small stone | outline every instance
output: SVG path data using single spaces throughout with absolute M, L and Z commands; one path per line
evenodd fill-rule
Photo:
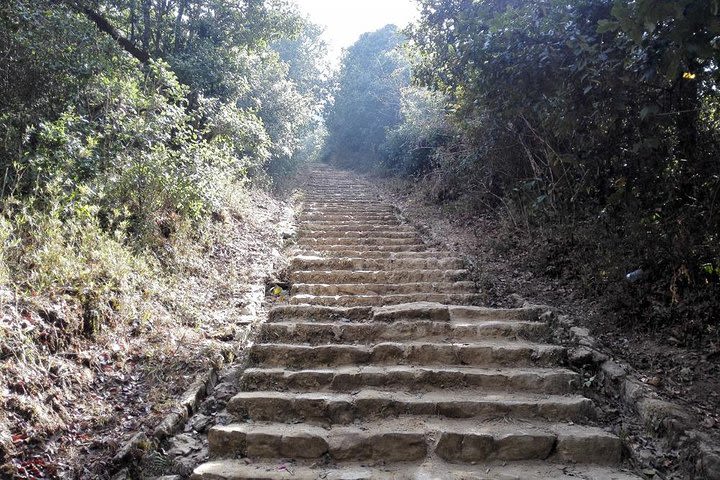
M 167 452 L 167 455 L 171 457 L 180 456 L 189 456 L 192 452 L 201 450 L 202 446 L 200 441 L 187 434 L 178 434 L 170 440 L 170 447 Z
M 706 428 L 713 428 L 716 426 L 716 422 L 714 418 L 710 417 L 707 417 L 702 421 L 701 425 Z
M 662 378 L 658 376 L 653 376 L 655 377 L 652 377 L 647 380 L 647 384 L 652 385 L 650 386 L 658 387 L 662 386 L 663 382 Z

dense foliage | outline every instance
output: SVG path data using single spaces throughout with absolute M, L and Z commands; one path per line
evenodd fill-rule
M 135 277 L 157 262 L 171 264 L 174 242 L 192 240 L 207 220 L 236 201 L 242 185 L 253 179 L 263 184 L 290 175 L 297 164 L 315 155 L 319 142 L 315 126 L 327 93 L 322 74 L 324 50 L 319 29 L 298 15 L 290 4 L 280 1 L 115 0 L 87 2 L 80 0 L 13 0 L 0 4 L 0 150 L 1 193 L 0 198 L 1 281 L 23 292 L 75 296 L 90 314 L 87 330 L 92 333 L 98 326 L 96 318 L 111 313 L 123 291 L 133 288 Z
M 379 121 L 372 135 L 367 135 L 360 125 L 371 123 L 360 99 L 375 98 L 374 89 L 385 80 L 368 77 L 350 50 L 343 65 L 355 84 L 342 77 L 334 114 L 328 120 L 330 131 L 345 132 L 330 144 L 332 152 L 364 140 L 383 151 L 381 157 L 369 147 L 360 151 L 371 164 L 404 174 L 424 175 L 436 201 L 462 203 L 472 212 L 501 212 L 514 227 L 525 230 L 557 228 L 548 240 L 557 244 L 547 256 L 596 251 L 589 259 L 575 258 L 569 263 L 588 263 L 581 276 L 602 289 L 620 284 L 622 308 L 661 323 L 678 322 L 679 316 L 693 325 L 696 334 L 717 330 L 718 305 L 702 300 L 716 294 L 720 269 L 720 216 L 716 215 L 720 185 L 720 90 L 720 3 L 713 0 L 579 0 L 570 2 L 555 0 L 419 0 L 421 19 L 406 32 L 410 39 L 407 57 L 413 66 L 415 86 L 394 90 L 378 118 L 393 117 L 393 122 Z M 620 280 L 624 273 L 642 267 L 644 281 L 630 286 Z M 683 311 L 683 304 L 715 305 L 702 311 Z
M 359 40 L 345 52 L 338 77 L 334 102 L 327 113 L 326 122 L 328 133 L 325 145 L 325 157 L 334 164 L 363 169 L 368 169 L 383 161 L 385 157 L 383 146 L 387 130 L 400 123 L 401 89 L 409 84 L 409 64 L 400 47 L 404 40 L 394 25 L 389 25 L 375 32 L 363 34 Z

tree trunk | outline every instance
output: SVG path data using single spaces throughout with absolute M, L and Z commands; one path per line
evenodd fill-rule
M 174 51 L 177 52 L 181 49 L 182 45 L 181 35 L 181 31 L 182 19 L 184 15 L 187 2 L 187 0 L 179 0 L 179 6 L 177 16 L 175 21 L 174 30 Z
M 152 0 L 142 0 L 143 29 L 142 38 L 142 43 L 144 50 L 150 52 L 151 28 L 151 6 Z
M 147 51 L 139 48 L 131 41 L 122 35 L 107 19 L 97 12 L 88 7 L 72 4 L 74 6 L 96 25 L 99 30 L 109 35 L 126 51 L 142 63 L 146 63 L 150 60 L 150 56 Z

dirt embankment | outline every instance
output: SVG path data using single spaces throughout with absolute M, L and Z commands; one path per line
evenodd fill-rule
M 237 321 L 246 315 L 253 315 L 257 306 L 249 300 L 254 289 L 263 288 L 264 279 L 281 261 L 282 236 L 292 225 L 294 213 L 293 200 L 281 201 L 261 191 L 249 191 L 242 207 L 216 215 L 201 240 L 182 252 L 175 252 L 175 266 L 141 293 L 137 315 L 118 318 L 104 326 L 96 337 L 91 339 L 68 330 L 78 322 L 78 308 L 67 298 L 44 298 L 41 292 L 34 296 L 19 296 L 9 291 L 2 291 L 0 378 L 0 471 L 1 478 L 105 478 L 110 470 L 110 461 L 121 443 L 135 432 L 152 430 L 172 407 L 177 396 L 185 390 L 198 373 L 231 359 L 236 351 L 235 339 L 241 337 L 245 326 Z

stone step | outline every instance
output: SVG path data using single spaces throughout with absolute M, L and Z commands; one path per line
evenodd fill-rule
M 373 318 L 373 311 L 372 307 L 333 307 L 310 305 L 281 305 L 272 308 L 268 314 L 268 322 L 310 321 L 371 321 Z
M 338 244 L 316 244 L 312 245 L 306 244 L 300 244 L 297 246 L 307 254 L 318 252 L 326 254 L 330 253 L 335 256 L 365 256 L 375 254 L 400 253 L 411 253 L 424 252 L 428 250 L 428 246 L 422 243 L 416 243 L 408 245 L 356 245 L 349 242 Z
M 368 235 L 376 238 L 410 238 L 415 239 L 418 237 L 417 232 L 410 229 L 379 229 L 352 230 L 344 230 L 321 229 L 317 230 L 299 229 L 298 231 L 300 239 L 309 238 L 323 239 L 323 240 L 351 238 L 366 238 Z
M 348 366 L 344 367 L 304 370 L 289 370 L 281 368 L 247 368 L 240 381 L 241 388 L 248 391 L 263 390 L 325 391 L 348 392 L 358 391 L 363 388 L 394 389 L 411 392 L 441 390 L 448 388 L 474 388 L 480 391 L 545 393 L 550 394 L 565 394 L 577 391 L 580 387 L 582 378 L 578 373 L 562 368 L 485 368 L 462 366 L 412 366 L 391 365 L 387 366 Z
M 387 220 L 357 220 L 347 219 L 343 220 L 333 219 L 317 219 L 303 222 L 303 228 L 313 230 L 333 229 L 340 230 L 346 229 L 355 230 L 378 229 L 390 229 L 404 227 L 408 226 L 397 219 Z
M 313 248 L 323 248 L 326 246 L 338 245 L 347 246 L 411 246 L 426 246 L 417 237 L 411 238 L 389 238 L 372 236 L 368 234 L 363 237 L 356 238 L 343 236 L 341 237 L 316 238 L 302 237 L 298 240 L 297 244 L 304 247 Z
M 336 258 L 343 259 L 353 258 L 372 259 L 378 259 L 393 262 L 397 260 L 441 259 L 451 258 L 455 258 L 451 253 L 431 250 L 419 251 L 388 251 L 360 249 L 348 249 L 346 250 L 338 250 L 330 251 L 326 250 L 314 252 L 310 250 L 305 250 L 297 256 L 306 257 L 320 257 L 328 259 Z
M 394 391 L 379 391 L 365 388 L 359 392 L 350 394 L 321 392 L 306 393 L 263 391 L 242 392 L 234 396 L 226 406 L 236 421 L 298 423 L 302 422 L 323 425 L 346 425 L 358 422 L 407 416 L 432 416 L 457 419 L 472 418 L 488 420 L 506 418 L 532 420 L 562 421 L 580 423 L 596 418 L 595 406 L 590 399 L 577 395 L 548 395 L 508 393 L 479 393 L 475 391 L 450 390 L 419 393 L 409 393 Z
M 266 323 L 261 326 L 259 342 L 296 343 L 315 345 L 330 343 L 345 344 L 366 344 L 374 342 L 397 341 L 414 341 L 423 340 L 436 342 L 496 338 L 540 341 L 548 338 L 551 329 L 546 323 L 523 321 L 517 322 L 497 321 L 463 324 L 452 324 L 448 322 L 436 322 L 423 320 L 390 323 L 382 322 L 360 323 L 343 323 L 339 322 L 325 323 L 312 322 L 304 323 Z
M 310 232 L 317 232 L 334 233 L 338 235 L 346 234 L 374 232 L 385 233 L 400 233 L 406 235 L 411 234 L 416 235 L 417 231 L 409 225 L 397 223 L 390 225 L 378 225 L 373 223 L 363 224 L 351 223 L 331 224 L 315 226 L 307 224 L 301 224 L 297 231 L 304 235 Z
M 478 294 L 459 294 L 437 293 L 416 293 L 412 294 L 366 295 L 327 296 L 305 295 L 296 295 L 290 298 L 290 304 L 298 305 L 303 304 L 346 307 L 359 306 L 374 306 L 404 304 L 414 302 L 436 302 L 444 304 L 469 305 L 482 302 L 482 296 Z
M 440 460 L 429 461 L 422 463 L 407 463 L 373 466 L 362 464 L 345 464 L 341 467 L 320 465 L 315 462 L 271 463 L 255 462 L 249 463 L 245 460 L 218 460 L 206 463 L 196 469 L 191 479 L 196 480 L 354 480 L 494 480 L 640 480 L 640 478 L 624 471 L 609 467 L 586 465 L 562 465 L 543 462 L 527 462 L 505 465 L 501 462 L 494 462 L 476 466 L 449 464 Z
M 454 282 L 466 280 L 469 276 L 468 270 L 462 269 L 415 269 L 386 271 L 380 270 L 368 271 L 370 270 L 349 269 L 345 270 L 303 270 L 291 272 L 289 278 L 292 283 L 332 283 L 345 284 L 368 283 L 406 283 L 429 282 Z
M 407 283 L 361 283 L 339 284 L 296 283 L 291 286 L 291 295 L 339 296 L 344 295 L 384 295 L 430 293 L 446 293 L 453 294 L 477 292 L 476 283 L 467 281 L 457 282 L 429 282 Z
M 310 200 L 307 196 L 303 204 L 307 206 L 326 206 L 331 207 L 336 206 L 357 205 L 380 206 L 387 206 L 387 203 L 372 197 L 363 196 L 359 198 L 346 198 L 339 200 L 330 200 L 317 198 Z
M 278 322 L 301 321 L 310 322 L 347 321 L 366 322 L 374 321 L 391 322 L 409 320 L 427 320 L 464 323 L 494 321 L 539 321 L 546 308 L 541 306 L 510 309 L 449 305 L 427 302 L 419 302 L 376 307 L 336 307 L 317 305 L 280 305 L 271 309 L 268 316 L 268 322 Z
M 398 462 L 421 461 L 429 455 L 435 455 L 446 461 L 456 463 L 544 460 L 579 463 L 616 464 L 621 460 L 621 442 L 617 437 L 595 427 L 561 424 L 525 423 L 506 421 L 501 423 L 475 420 L 420 419 L 414 417 L 402 419 L 328 428 L 304 424 L 292 425 L 273 423 L 240 423 L 212 427 L 208 435 L 210 458 L 226 457 L 316 459 L 327 458 L 335 462 L 369 461 L 378 462 Z
M 311 214 L 316 213 L 324 215 L 329 214 L 358 214 L 356 213 L 388 214 L 392 215 L 396 212 L 392 207 L 380 204 L 373 205 L 363 204 L 352 204 L 344 205 L 339 204 L 333 205 L 321 205 L 307 204 L 307 203 L 303 205 L 302 214 Z
M 392 271 L 396 270 L 405 271 L 412 269 L 427 270 L 431 269 L 456 270 L 463 269 L 465 265 L 462 259 L 450 256 L 442 256 L 437 252 L 435 258 L 411 258 L 391 257 L 387 258 L 335 257 L 326 257 L 306 256 L 294 257 L 291 261 L 290 268 L 295 271 L 306 270 L 332 269 L 333 270 Z
M 487 367 L 522 366 L 558 366 L 564 364 L 566 357 L 566 350 L 561 346 L 514 341 L 487 340 L 472 343 L 384 342 L 373 345 L 346 345 L 340 344 L 320 345 L 276 344 L 253 344 L 249 350 L 249 365 L 254 366 L 294 368 L 299 369 L 330 366 L 368 365 L 467 365 Z
M 303 214 L 300 217 L 300 221 L 308 224 L 312 224 L 316 221 L 331 221 L 335 222 L 350 221 L 366 221 L 370 222 L 383 221 L 398 221 L 398 219 L 395 215 L 391 214 L 371 213 L 373 212 L 364 213 L 360 212 L 343 214 L 341 213 L 318 213 L 313 212 L 309 213 Z

